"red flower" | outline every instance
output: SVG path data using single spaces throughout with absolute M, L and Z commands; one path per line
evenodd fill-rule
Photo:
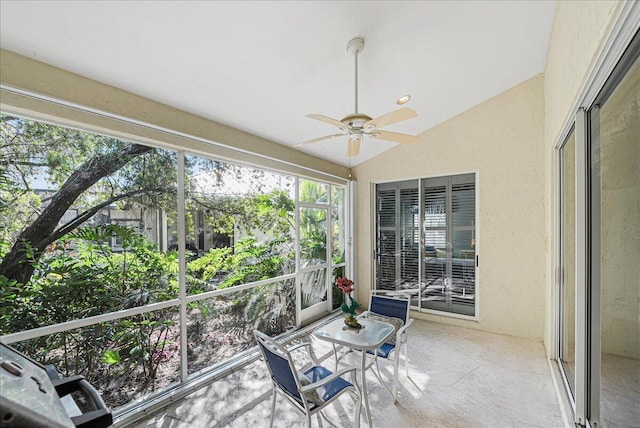
M 344 293 L 348 295 L 354 290 L 353 286 L 354 282 L 351 280 L 347 278 L 337 278 L 336 280 L 336 284 Z

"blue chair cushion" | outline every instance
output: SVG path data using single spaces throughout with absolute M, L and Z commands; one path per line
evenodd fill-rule
M 316 390 L 320 399 L 324 402 L 326 402 L 330 400 L 346 388 L 350 387 L 353 385 L 342 378 L 337 378 L 322 387 L 321 387 Z M 314 383 L 321 380 L 333 374 L 331 371 L 321 366 L 314 366 L 303 373 L 312 383 Z
M 390 353 L 395 349 L 395 344 L 385 343 L 382 346 L 376 350 L 377 351 L 377 355 L 382 358 L 389 358 Z M 373 351 L 370 350 L 366 352 L 373 355 Z

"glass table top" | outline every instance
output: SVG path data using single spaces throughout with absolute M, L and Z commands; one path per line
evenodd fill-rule
M 365 328 L 357 329 L 347 328 L 343 318 L 338 318 L 320 327 L 314 331 L 314 335 L 320 339 L 350 347 L 355 349 L 366 350 L 378 348 L 383 344 L 394 329 L 393 325 L 385 322 L 376 320 L 358 319 L 358 322 Z

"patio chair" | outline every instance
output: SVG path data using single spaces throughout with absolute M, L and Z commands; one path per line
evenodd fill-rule
M 409 317 L 410 302 L 408 299 L 394 298 L 372 294 L 370 300 L 369 310 L 362 313 L 360 317 L 379 320 L 391 323 L 396 329 L 395 335 L 375 351 L 374 357 L 377 375 L 383 385 L 388 389 L 388 387 L 382 380 L 378 364 L 378 358 L 382 358 L 394 361 L 394 370 L 393 389 L 390 391 L 393 397 L 395 403 L 397 403 L 398 375 L 400 354 L 401 348 L 404 348 L 405 364 L 406 375 L 409 376 L 408 367 L 407 338 L 407 331 L 414 320 Z M 368 351 L 370 354 L 374 351 Z
M 298 344 L 288 348 L 278 343 L 273 339 L 258 330 L 254 330 L 254 334 L 271 376 L 273 392 L 270 424 L 272 428 L 275 414 L 276 393 L 280 393 L 298 409 L 306 415 L 307 421 L 307 427 L 311 427 L 311 417 L 320 412 L 345 392 L 349 393 L 356 399 L 356 409 L 354 417 L 354 426 L 359 428 L 361 405 L 361 396 L 360 389 L 354 380 L 352 384 L 342 377 L 348 373 L 352 372 L 352 379 L 355 379 L 355 367 L 346 368 L 334 373 L 318 364 L 308 342 Z M 306 347 L 314 366 L 301 371 L 297 370 L 290 352 Z

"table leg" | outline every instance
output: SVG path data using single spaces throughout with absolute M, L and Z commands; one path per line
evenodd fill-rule
M 361 374 L 362 392 L 368 424 L 369 427 L 372 427 L 372 420 L 369 406 L 367 389 L 365 372 L 366 374 L 366 350 L 361 351 L 362 356 L 361 365 Z

